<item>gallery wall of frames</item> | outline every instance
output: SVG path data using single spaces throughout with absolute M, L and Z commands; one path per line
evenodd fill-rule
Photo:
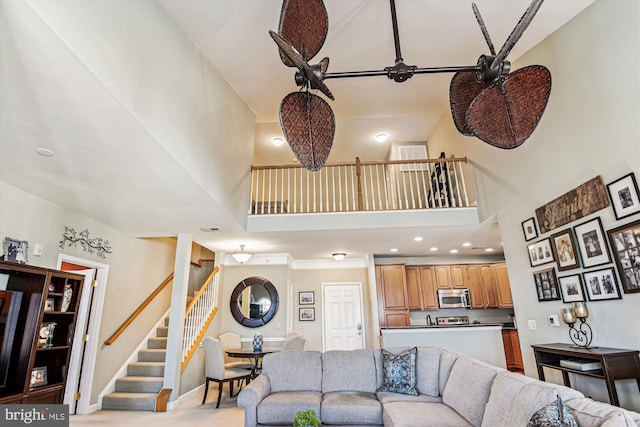
M 533 269 L 533 281 L 539 302 L 561 300 L 565 303 L 621 299 L 623 294 L 640 292 L 640 214 L 640 194 L 634 174 L 630 173 L 605 185 L 600 175 L 596 177 L 537 209 L 534 216 L 521 222 L 530 264 Z M 605 231 L 600 216 L 586 220 L 584 218 L 603 209 L 612 209 L 616 219 L 621 224 Z M 638 216 L 634 221 L 633 216 Z

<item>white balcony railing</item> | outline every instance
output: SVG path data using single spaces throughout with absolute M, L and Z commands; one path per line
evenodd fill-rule
M 464 178 L 464 169 L 468 167 L 466 158 L 432 159 L 405 161 L 361 162 L 358 157 L 354 163 L 327 164 L 320 171 L 312 172 L 299 165 L 271 166 L 252 166 L 252 186 L 249 213 L 254 215 L 364 211 L 404 210 L 466 207 L 470 206 Z

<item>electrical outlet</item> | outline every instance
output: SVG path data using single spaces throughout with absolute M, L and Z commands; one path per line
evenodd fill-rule
M 37 243 L 34 245 L 33 254 L 35 256 L 42 256 L 44 248 L 43 245 Z
M 528 329 L 531 330 L 537 330 L 537 325 L 535 320 L 527 320 L 528 325 Z
M 549 323 L 551 326 L 558 327 L 560 326 L 559 316 L 557 315 L 549 315 Z

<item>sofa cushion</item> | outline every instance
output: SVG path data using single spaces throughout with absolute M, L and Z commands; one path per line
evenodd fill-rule
M 291 425 L 293 419 L 298 411 L 312 409 L 318 414 L 320 413 L 322 396 L 320 392 L 312 391 L 294 391 L 290 392 L 284 392 L 272 393 L 263 399 L 258 406 L 257 411 L 257 421 L 259 424 L 286 425 Z
M 595 401 L 589 398 L 578 398 L 566 401 L 565 403 L 572 413 L 580 427 L 600 427 L 607 421 L 610 419 L 615 420 L 617 417 L 616 413 L 620 412 L 620 408 L 606 403 Z
M 438 403 L 442 403 L 442 398 L 439 396 L 432 396 L 424 394 L 420 394 L 415 396 L 404 394 L 388 392 L 377 392 L 376 395 L 379 401 L 384 405 L 388 403 L 401 401 L 402 402 L 419 402 Z
M 474 426 L 479 426 L 481 425 L 486 405 L 488 401 L 493 381 L 497 374 L 505 370 L 461 355 L 456 361 L 452 369 L 443 393 L 443 403 L 449 406 L 465 418 L 468 422 Z
M 359 392 L 328 392 L 323 394 L 320 411 L 320 418 L 323 424 L 382 424 L 382 406 L 373 393 Z
M 360 350 L 340 351 L 328 351 L 322 354 L 322 390 L 324 393 L 336 391 L 356 391 L 374 393 L 376 390 L 376 370 L 373 351 L 368 349 L 358 349 Z
M 496 376 L 491 387 L 491 393 L 486 406 L 482 423 L 482 427 L 500 427 L 504 425 L 518 425 L 525 426 L 534 413 L 544 406 L 556 400 L 556 396 L 560 396 L 564 402 L 572 399 L 584 397 L 581 393 L 573 389 L 551 383 L 544 382 L 518 374 L 505 371 Z
M 317 351 L 287 351 L 285 352 L 278 352 L 265 355 L 263 359 L 262 370 L 262 374 L 266 375 L 270 382 L 271 393 L 275 393 L 285 391 L 315 391 L 320 392 L 322 384 L 322 370 L 321 353 Z
M 392 402 L 383 406 L 383 422 L 385 427 L 471 427 L 472 425 L 459 414 L 455 411 L 446 405 L 441 403 L 413 402 Z
M 440 360 L 439 367 L 438 382 L 439 394 L 442 395 L 450 374 L 451 370 L 453 366 L 460 354 L 443 348 L 440 349 Z
M 570 413 L 567 407 L 563 403 L 559 395 L 558 394 L 556 401 L 550 403 L 535 412 L 532 416 L 527 425 L 527 427 L 578 427 L 578 426 L 574 418 Z
M 622 410 L 618 410 L 620 411 L 615 412 L 608 417 L 601 427 L 637 427 L 638 424 L 635 423 L 630 414 L 630 413 Z
M 440 396 L 439 383 L 438 384 L 441 348 L 425 346 L 418 346 L 416 358 L 416 389 L 421 394 L 426 394 L 432 396 Z M 380 388 L 383 384 L 384 372 L 382 368 L 382 353 L 381 349 L 376 349 L 374 353 L 377 371 L 377 387 Z M 384 349 L 395 354 L 403 352 L 409 349 L 409 347 L 396 347 Z
M 417 348 L 413 348 L 399 354 L 395 354 L 382 349 L 383 384 L 377 391 L 393 392 L 411 395 L 418 395 L 416 387 L 416 362 Z

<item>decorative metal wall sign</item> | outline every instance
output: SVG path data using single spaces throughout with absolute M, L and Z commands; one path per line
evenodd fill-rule
M 554 200 L 536 209 L 536 215 L 540 231 L 540 233 L 544 233 L 579 219 L 605 208 L 611 205 L 601 176 L 597 176 Z
M 105 254 L 112 253 L 112 250 L 108 241 L 101 238 L 89 238 L 89 231 L 86 229 L 78 233 L 72 228 L 65 226 L 65 230 L 63 234 L 63 240 L 60 241 L 59 246 L 60 249 L 64 249 L 66 244 L 69 247 L 73 246 L 77 248 L 78 242 L 81 246 L 84 252 L 88 252 L 93 254 L 94 252 L 101 258 L 105 259 Z

